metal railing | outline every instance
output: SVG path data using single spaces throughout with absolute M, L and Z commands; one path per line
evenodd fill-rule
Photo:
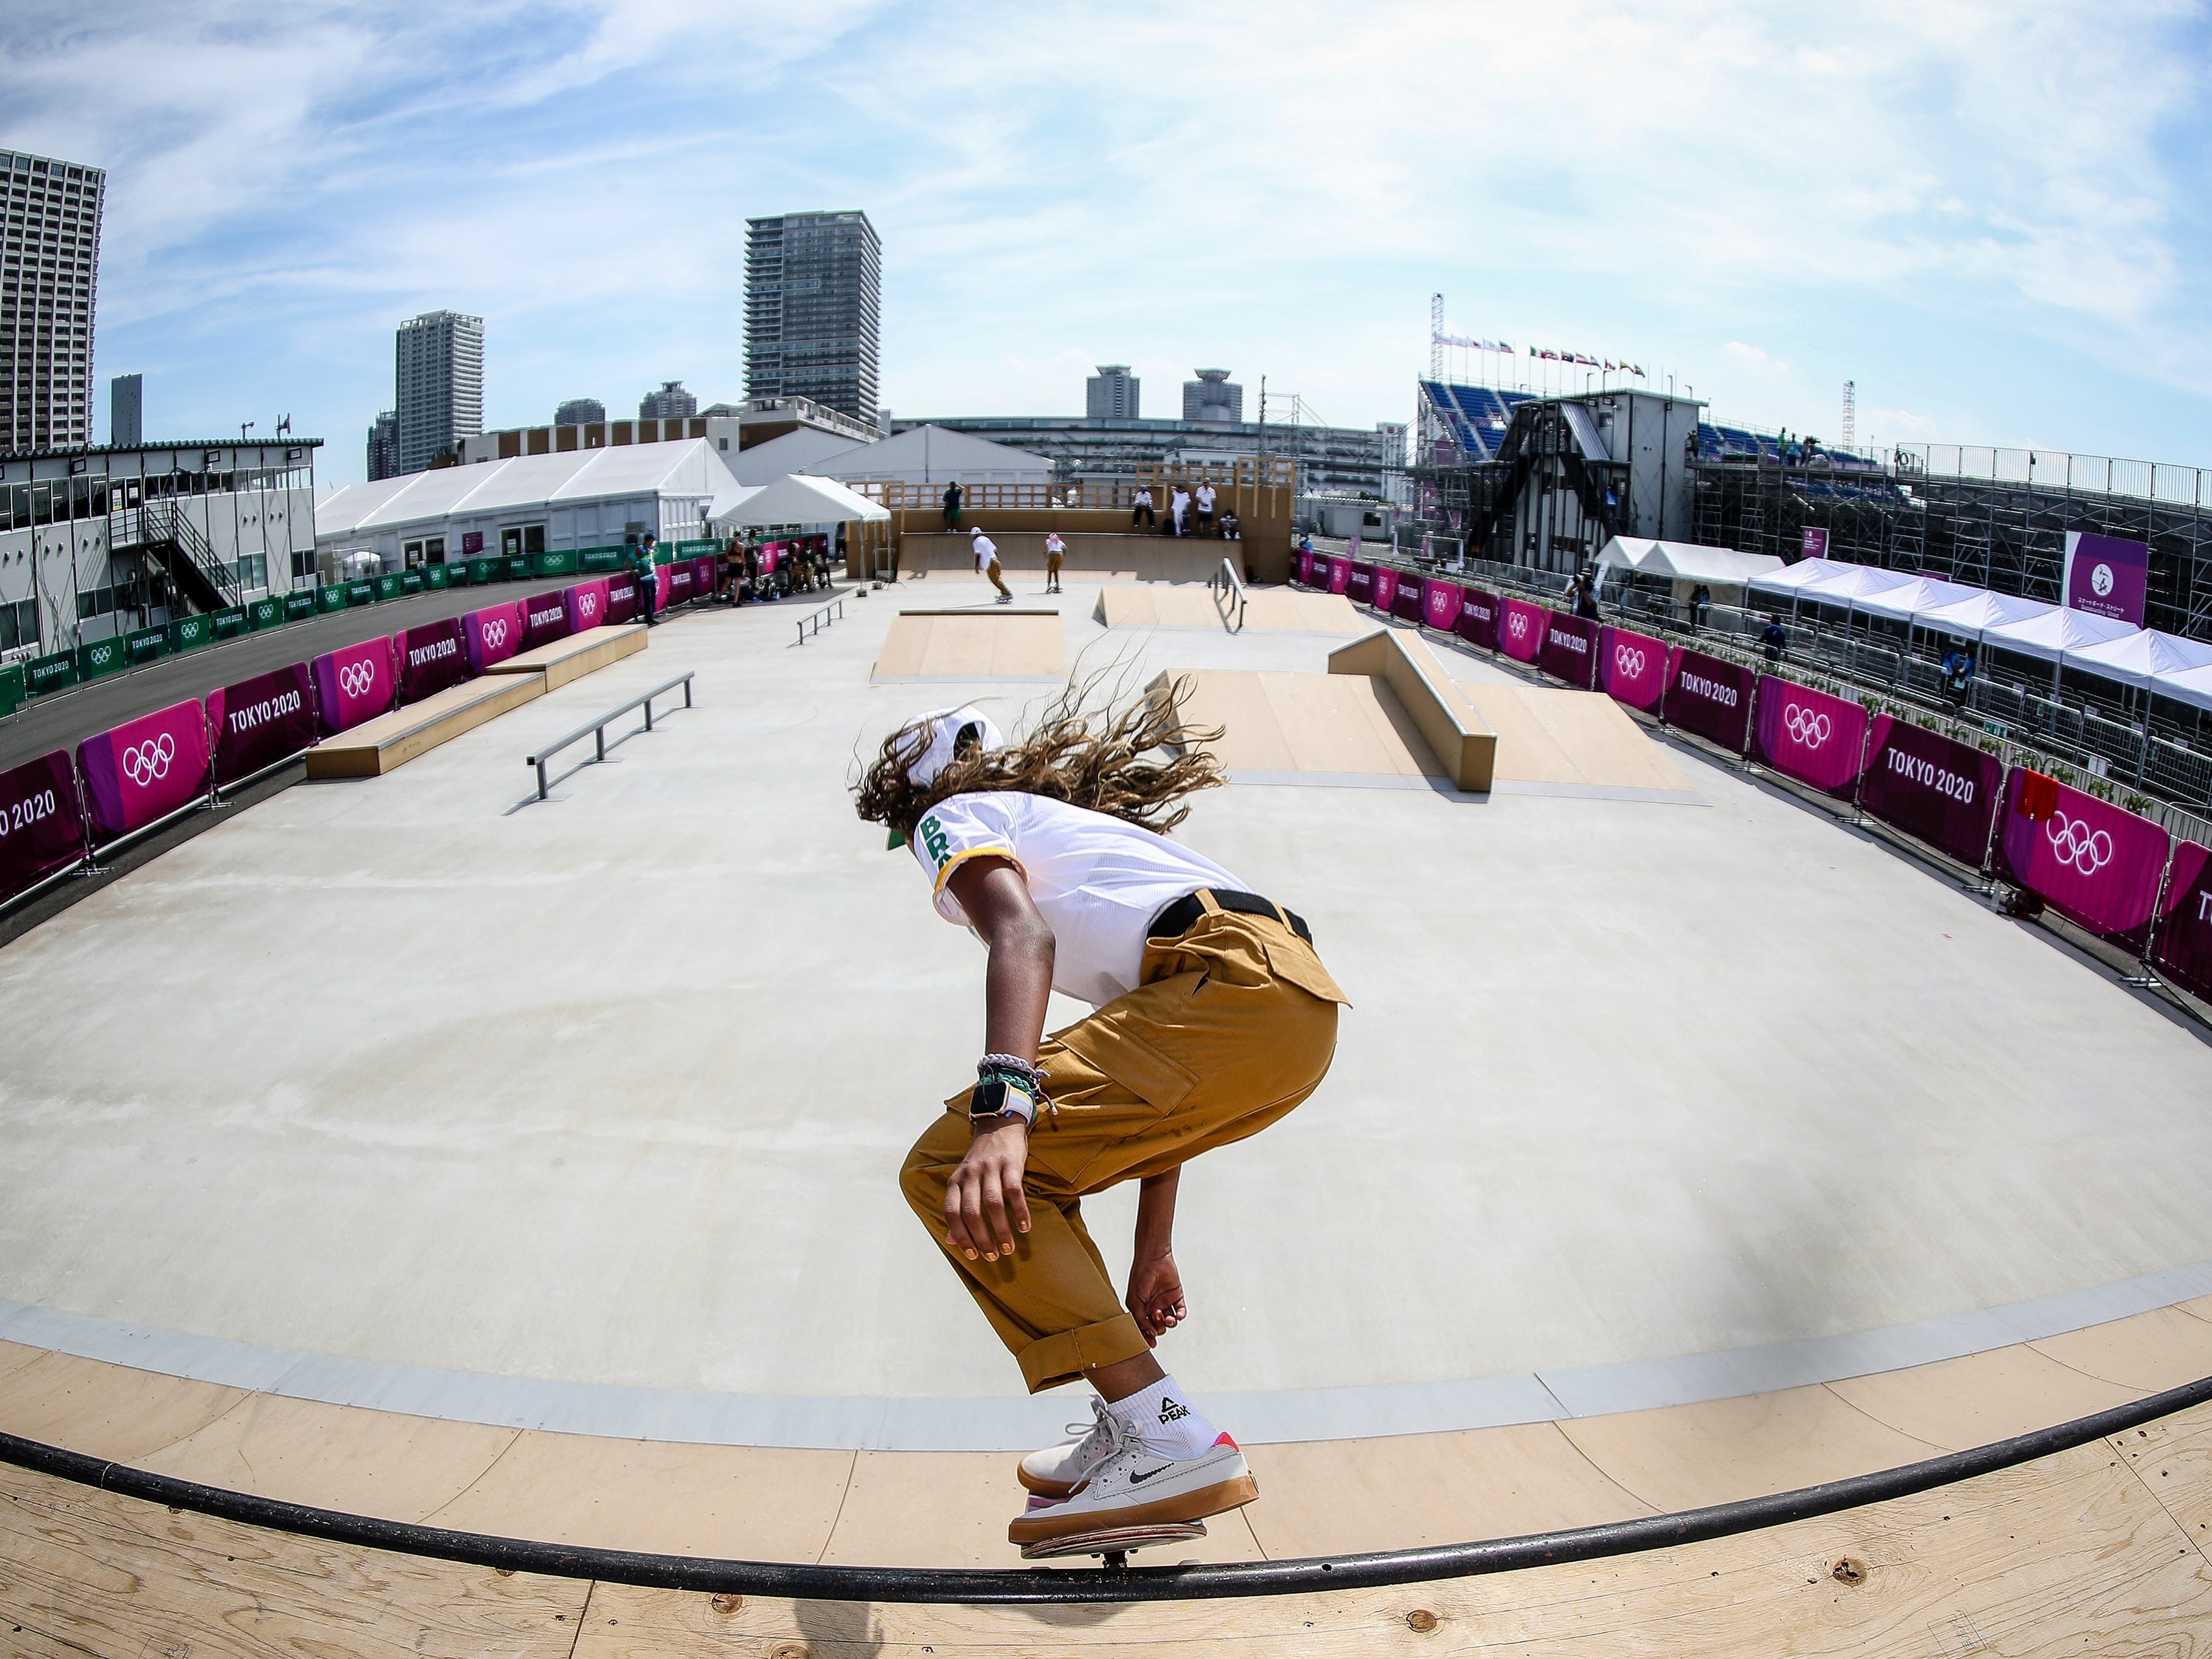
M 795 623 L 799 634 L 798 642 L 801 647 L 815 634 L 842 617 L 844 599 L 841 597 Z
M 1214 597 L 1217 608 L 1223 612 L 1224 623 L 1232 633 L 1240 632 L 1244 625 L 1248 594 L 1244 580 L 1230 559 L 1224 556 L 1218 570 L 1208 576 L 1208 588 Z M 1234 623 L 1231 627 L 1230 618 L 1233 614 Z
M 606 757 L 605 727 L 623 715 L 642 706 L 645 712 L 645 731 L 653 730 L 652 701 L 680 685 L 684 688 L 685 708 L 692 707 L 692 672 L 689 671 L 617 707 L 526 758 L 526 764 L 536 768 L 539 800 L 549 799 L 546 763 L 562 750 L 590 735 L 597 738 L 595 760 L 584 764 L 604 763 Z

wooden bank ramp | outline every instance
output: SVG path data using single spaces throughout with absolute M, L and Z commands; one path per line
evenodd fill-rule
M 1542 794 L 1668 804 L 1698 804 L 1700 799 L 1667 753 L 1607 697 L 1579 691 L 1462 683 L 1452 678 L 1417 635 L 1385 629 L 1330 653 L 1328 675 L 1238 671 L 1195 671 L 1184 718 L 1188 731 L 1222 728 L 1223 737 L 1206 744 L 1242 783 L 1460 789 L 1463 792 Z
M 872 684 L 892 684 L 939 681 L 1059 681 L 1066 672 L 1061 622 L 1057 610 L 1024 609 L 987 604 L 972 607 L 902 611 L 893 621 L 871 674 Z
M 544 1544 L 337 1513 L 192 1483 L 0 1436 L 0 1651 L 30 1656 L 425 1656 L 594 1659 L 733 1655 L 792 1659 L 934 1655 L 954 1659 L 1097 1653 L 1245 1659 L 1508 1654 L 1530 1659 L 1774 1659 L 1774 1656 L 2201 1656 L 2212 1650 L 2212 1380 L 2025 1436 L 1826 1486 L 1577 1529 L 1403 1552 L 1183 1567 L 938 1570 L 724 1560 Z
M 1103 625 L 1200 628 L 1224 630 L 1229 627 L 1221 603 L 1207 587 L 1188 584 L 1121 583 L 1102 587 L 1095 616 Z M 1244 631 L 1312 633 L 1348 636 L 1358 634 L 1368 625 L 1344 596 L 1272 588 L 1249 588 L 1244 607 Z

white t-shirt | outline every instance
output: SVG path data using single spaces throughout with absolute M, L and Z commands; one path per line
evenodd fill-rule
M 1065 550 L 1064 542 L 1055 531 L 1048 534 L 1045 544 L 1046 551 L 1049 554 L 1062 554 Z
M 1187 509 L 1189 500 L 1188 495 L 1178 488 L 1171 496 L 1171 509 L 1179 514 Z
M 1201 512 L 1211 513 L 1215 504 L 1216 492 L 1210 484 L 1201 484 L 1195 492 L 1197 504 Z
M 1137 987 L 1149 925 L 1161 908 L 1202 887 L 1249 891 L 1244 883 L 1222 868 L 1165 836 L 1099 813 L 1044 797 L 1011 792 L 979 792 L 950 797 L 923 815 L 910 842 L 918 863 L 933 881 L 935 908 L 947 921 L 965 927 L 972 925 L 947 884 L 951 873 L 964 860 L 985 854 L 1008 857 L 1021 869 L 1031 896 L 1055 938 L 1054 988 L 1097 1006 Z
M 987 537 L 978 536 L 974 538 L 973 547 L 976 558 L 976 568 L 980 574 L 987 573 L 997 553 L 996 546 Z
M 1148 507 L 1152 505 L 1152 495 L 1148 488 L 1140 488 L 1136 493 L 1133 502 L 1136 506 Z

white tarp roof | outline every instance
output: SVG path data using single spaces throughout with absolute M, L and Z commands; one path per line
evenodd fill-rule
M 718 529 L 751 526 L 889 520 L 890 512 L 832 479 L 794 473 L 747 494 L 730 511 L 711 514 L 710 521 Z
M 830 477 L 821 464 L 830 457 L 855 451 L 854 441 L 848 434 L 801 427 L 736 453 L 721 456 L 738 483 L 758 488 L 794 473 Z
M 736 484 L 707 439 L 605 447 L 458 465 L 342 488 L 316 505 L 318 540 L 481 514 L 491 514 L 651 495 L 714 498 Z
M 1984 629 L 1984 642 L 2043 659 L 2057 661 L 2092 647 L 2117 640 L 2138 630 L 2134 624 L 2073 610 L 2053 607 L 2039 617 Z
M 964 483 L 1049 483 L 1054 473 L 1049 458 L 965 433 L 926 424 L 876 441 L 854 446 L 812 462 L 812 473 L 846 481 L 900 482 L 941 486 L 956 480 Z
M 1837 579 L 1837 574 L 1851 567 L 1822 559 L 1808 558 L 1754 580 L 1750 585 L 1761 592 L 1796 594 L 1807 593 Z
M 2138 687 L 2154 687 L 2160 677 L 2212 665 L 2212 645 L 2152 629 L 2143 629 L 2067 654 L 2067 666 L 2084 669 L 2112 679 Z
M 1782 570 L 1781 560 L 1771 556 L 1746 554 L 1727 549 L 1650 539 L 1615 537 L 1601 552 L 1599 562 L 1622 566 L 1654 577 L 1733 584 L 1751 583 Z
M 1975 589 L 1965 599 L 1917 613 L 1914 619 L 1923 627 L 1958 635 L 1978 635 L 1989 628 L 2031 620 L 2057 608 L 2043 601 Z
M 2186 702 L 2200 708 L 2212 709 L 2212 665 L 2161 674 L 2155 678 L 2151 689 L 2157 694 Z
M 1831 574 L 1807 585 L 1801 596 L 1825 604 L 1855 606 L 1863 600 L 1897 589 L 1920 579 L 1911 574 L 1877 567 L 1855 564 L 1840 564 L 1824 560 L 1819 562 L 1828 565 Z
M 1868 595 L 1855 601 L 1855 610 L 1899 620 L 1917 621 L 1923 613 L 1972 599 L 1977 589 L 1923 575 L 1883 592 Z

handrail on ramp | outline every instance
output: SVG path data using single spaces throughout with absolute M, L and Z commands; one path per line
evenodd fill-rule
M 1234 617 L 1233 632 L 1240 632 L 1244 625 L 1247 593 L 1245 582 L 1229 557 L 1224 556 L 1218 570 L 1208 577 L 1208 589 L 1214 595 L 1217 607 L 1223 611 L 1224 626 L 1228 626 L 1231 616 Z M 1229 606 L 1233 599 L 1233 611 Z
M 804 646 L 811 635 L 842 618 L 844 599 L 841 597 L 794 623 L 799 631 L 798 644 Z
M 605 727 L 623 714 L 642 705 L 645 710 L 645 731 L 653 730 L 652 701 L 681 684 L 684 690 L 685 708 L 692 708 L 692 671 L 688 671 L 572 732 L 545 748 L 526 757 L 526 764 L 536 768 L 539 800 L 549 799 L 546 764 L 554 755 L 588 734 L 596 737 L 595 763 L 603 763 L 606 757 Z

